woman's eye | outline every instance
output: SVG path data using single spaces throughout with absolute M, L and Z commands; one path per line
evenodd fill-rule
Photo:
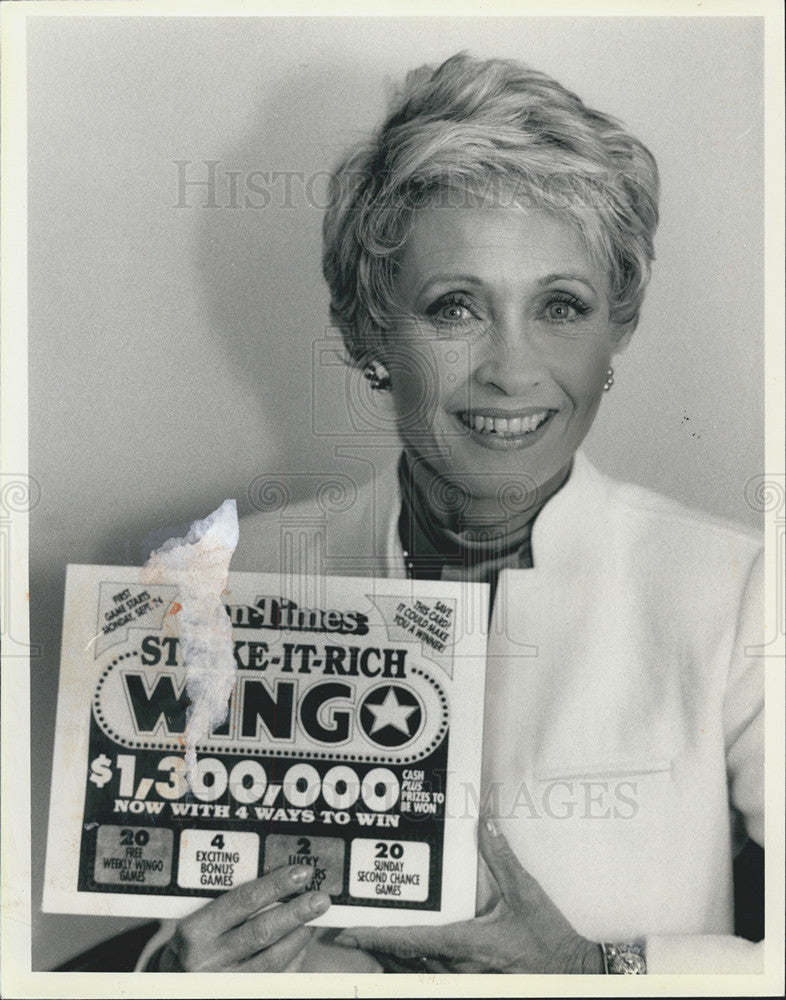
M 476 318 L 476 314 L 470 307 L 469 303 L 457 297 L 439 300 L 428 309 L 428 314 L 431 318 L 440 323 L 452 324 L 463 323 Z
M 566 320 L 571 317 L 573 310 L 569 304 L 564 302 L 553 302 L 548 308 L 549 319 L 558 320 Z
M 570 299 L 555 299 L 546 304 L 545 313 L 546 317 L 550 322 L 560 323 L 571 322 L 577 319 L 588 311 L 588 307 L 580 300 L 572 296 Z
M 469 318 L 471 314 L 465 306 L 451 303 L 443 306 L 438 310 L 437 315 L 439 318 L 449 321 L 460 321 Z

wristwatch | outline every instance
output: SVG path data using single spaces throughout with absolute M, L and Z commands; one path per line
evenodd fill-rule
M 647 969 L 644 941 L 625 943 L 603 943 L 602 947 L 604 959 L 604 969 L 606 974 L 617 974 L 638 975 L 647 974 Z

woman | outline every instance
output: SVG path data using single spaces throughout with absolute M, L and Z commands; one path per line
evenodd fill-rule
M 760 640 L 760 544 L 746 533 L 635 486 L 615 483 L 593 468 L 579 449 L 613 380 L 613 357 L 626 346 L 636 326 L 651 267 L 659 180 L 652 154 L 618 122 L 589 108 L 553 80 L 516 63 L 457 55 L 438 67 L 414 71 L 380 132 L 341 164 L 324 228 L 324 271 L 348 352 L 376 390 L 391 394 L 403 451 L 394 475 L 375 480 L 352 508 L 329 516 L 322 545 L 305 543 L 306 559 L 326 552 L 320 564 L 286 564 L 278 513 L 264 512 L 245 521 L 232 569 L 388 575 L 487 581 L 492 587 L 486 708 L 480 903 L 477 919 L 441 928 L 362 929 L 313 936 L 305 924 L 330 904 L 323 893 L 310 893 L 259 914 L 259 907 L 296 892 L 298 871 L 285 869 L 229 893 L 151 939 L 138 968 L 372 971 L 381 967 L 452 971 L 601 973 L 758 971 L 758 946 L 733 936 L 732 857 L 746 836 L 763 843 L 762 690 L 759 662 L 744 652 Z M 308 538 L 308 518 L 289 508 L 285 516 Z

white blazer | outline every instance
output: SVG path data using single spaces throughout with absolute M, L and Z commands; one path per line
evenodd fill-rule
M 533 569 L 502 571 L 490 626 L 483 760 L 483 793 L 519 858 L 578 931 L 596 942 L 646 937 L 650 972 L 761 972 L 761 948 L 733 936 L 732 857 L 745 833 L 763 845 L 763 660 L 756 655 L 763 633 L 762 545 L 749 531 L 689 510 L 636 485 L 619 483 L 598 472 L 580 452 L 568 482 L 545 506 L 532 528 Z M 232 569 L 404 577 L 405 569 L 396 527 L 401 501 L 395 466 L 358 489 L 349 476 L 326 475 L 314 502 L 289 504 L 285 497 L 297 488 L 297 477 L 270 477 L 267 510 L 244 519 Z M 484 909 L 494 889 L 485 879 L 479 906 Z

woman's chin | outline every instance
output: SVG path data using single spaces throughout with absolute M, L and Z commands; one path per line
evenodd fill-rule
M 492 500 L 498 499 L 502 495 L 508 495 L 510 499 L 521 497 L 534 491 L 550 477 L 541 471 L 539 464 L 534 465 L 525 462 L 519 457 L 517 461 L 495 462 L 454 462 L 436 469 L 445 489 L 457 488 L 475 501 Z

